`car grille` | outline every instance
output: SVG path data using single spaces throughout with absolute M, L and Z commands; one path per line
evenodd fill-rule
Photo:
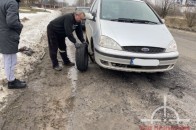
M 166 69 L 173 66 L 174 65 L 169 65 L 155 66 L 142 66 L 128 65 L 116 63 L 111 63 L 112 66 L 122 68 L 128 68 L 141 69 L 153 69 L 151 70 L 156 69 Z
M 153 47 L 139 46 L 123 46 L 123 49 L 126 51 L 138 53 L 151 53 L 149 54 L 156 53 L 161 53 L 165 51 L 165 49 L 163 48 Z

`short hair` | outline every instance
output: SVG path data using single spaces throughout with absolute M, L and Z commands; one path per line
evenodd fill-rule
M 74 14 L 78 15 L 83 14 L 85 18 L 85 16 L 86 16 L 84 12 L 82 11 L 75 11 Z

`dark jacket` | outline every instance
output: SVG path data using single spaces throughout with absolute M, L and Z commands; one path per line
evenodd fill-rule
M 77 36 L 80 41 L 83 42 L 85 41 L 83 36 L 83 32 L 82 29 L 81 24 L 80 22 L 76 22 L 74 17 L 74 13 L 68 13 L 70 14 L 66 14 L 57 18 L 53 20 L 49 23 L 49 26 L 51 26 L 52 30 L 59 35 L 66 37 L 68 37 L 68 38 L 71 42 L 76 43 L 76 40 L 73 35 L 73 31 L 75 30 Z
M 17 1 L 15 0 L 0 0 L 0 53 L 7 54 L 13 54 L 18 52 L 18 46 L 20 37 L 19 37 L 23 26 L 22 25 L 20 22 L 19 17 L 19 5 Z

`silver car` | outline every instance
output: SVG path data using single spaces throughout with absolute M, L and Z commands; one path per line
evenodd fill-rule
M 120 71 L 139 72 L 161 72 L 171 70 L 176 62 L 178 58 L 179 54 L 177 50 L 177 46 L 175 41 L 173 37 L 165 25 L 163 21 L 157 14 L 148 4 L 141 0 L 95 0 L 90 9 L 90 13 L 95 17 L 91 20 L 87 19 L 85 25 L 86 23 L 86 32 L 87 40 L 89 44 L 88 49 L 89 53 L 94 56 L 96 63 L 100 66 L 104 68 L 116 70 Z

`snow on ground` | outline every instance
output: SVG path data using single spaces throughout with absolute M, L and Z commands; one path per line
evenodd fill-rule
M 20 41 L 19 48 L 25 46 L 30 48 L 34 50 L 35 52 L 32 56 L 28 56 L 24 54 L 18 53 L 17 52 L 18 60 L 18 64 L 16 67 L 16 72 L 15 74 L 16 78 L 23 79 L 27 78 L 27 74 L 33 70 L 33 67 L 34 63 L 39 62 L 41 57 L 44 55 L 44 48 L 47 47 L 47 44 L 42 45 L 41 43 L 40 45 L 43 36 L 46 32 L 46 28 L 49 22 L 58 16 L 62 15 L 60 11 L 48 10 L 51 12 L 28 13 L 21 13 L 20 15 L 20 19 L 26 18 L 29 19 L 23 22 L 24 27 L 22 31 Z M 6 77 L 4 71 L 2 55 L 0 53 L 0 111 L 3 107 L 4 104 L 5 106 L 5 97 L 12 93 L 12 90 L 8 90 L 6 85 L 3 88 L 3 84 L 8 81 L 6 81 Z

